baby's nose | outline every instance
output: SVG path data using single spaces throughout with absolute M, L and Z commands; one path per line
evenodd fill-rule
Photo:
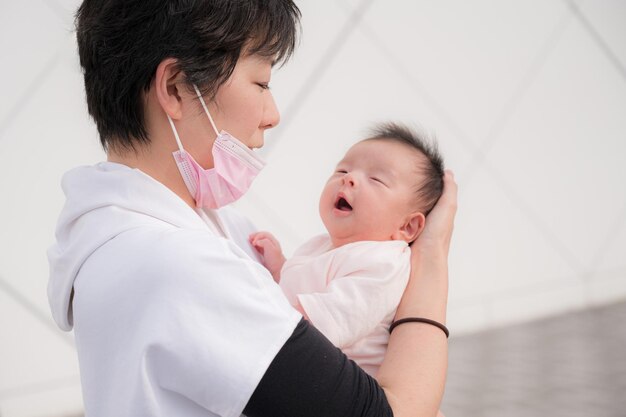
M 343 177 L 343 183 L 353 187 L 354 186 L 356 185 L 355 177 L 352 173 L 348 172 Z

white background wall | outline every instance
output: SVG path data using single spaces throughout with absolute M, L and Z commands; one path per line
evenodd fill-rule
M 317 200 L 325 179 L 345 150 L 375 121 L 395 120 L 426 128 L 437 136 L 448 166 L 455 171 L 460 190 L 460 204 L 450 262 L 449 328 L 458 334 L 626 299 L 626 2 L 622 0 L 361 0 L 301 0 L 303 38 L 294 60 L 275 73 L 271 86 L 282 113 L 282 125 L 267 135 L 264 154 L 270 163 L 244 200 L 236 204 L 260 226 L 279 235 L 288 254 L 308 237 L 323 230 L 317 214 Z M 95 130 L 86 113 L 72 27 L 72 15 L 78 0 L 0 0 L 0 78 L 3 82 L 0 104 L 0 407 L 1 417 L 74 415 L 81 412 L 81 402 L 77 363 L 71 335 L 60 333 L 50 321 L 46 298 L 47 266 L 45 251 L 53 239 L 54 225 L 64 200 L 58 183 L 63 172 L 76 165 L 93 163 L 104 158 Z

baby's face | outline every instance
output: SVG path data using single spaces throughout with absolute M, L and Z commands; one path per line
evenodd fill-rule
M 358 241 L 383 241 L 401 239 L 397 233 L 410 214 L 414 212 L 416 176 L 419 171 L 417 166 L 419 158 L 409 146 L 395 141 L 369 140 L 355 144 L 338 164 L 335 171 L 326 184 L 321 195 L 319 209 L 321 218 L 332 240 L 335 247 Z

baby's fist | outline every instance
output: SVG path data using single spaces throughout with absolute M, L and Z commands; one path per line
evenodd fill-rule
M 286 260 L 282 252 L 282 250 L 278 241 L 271 233 L 263 231 L 254 233 L 249 236 L 249 240 L 254 249 L 262 255 L 264 265 L 270 272 L 276 282 L 280 282 L 280 272 Z

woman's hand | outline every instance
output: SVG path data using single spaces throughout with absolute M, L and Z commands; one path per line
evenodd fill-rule
M 437 414 L 444 391 L 447 362 L 447 340 L 441 329 L 426 323 L 407 323 L 396 327 L 390 337 L 385 358 L 377 376 L 378 381 L 385 391 L 395 417 L 422 416 L 433 416 Z M 446 171 L 444 177 L 444 188 L 442 196 L 427 217 L 425 229 L 411 247 L 411 276 L 397 311 L 395 319 L 414 317 L 428 318 L 445 324 L 448 289 L 448 255 L 457 206 L 457 186 L 450 171 Z
M 457 188 L 452 171 L 446 170 L 444 176 L 444 189 L 442 195 L 435 206 L 426 218 L 426 225 L 419 237 L 411 246 L 413 255 L 421 257 L 426 256 L 442 256 L 447 259 L 452 234 L 454 225 L 454 219 L 457 209 Z
M 423 317 L 445 323 L 447 301 L 448 279 L 448 255 L 457 207 L 457 187 L 452 172 L 447 170 L 444 175 L 444 189 L 442 195 L 435 206 L 426 218 L 426 226 L 418 238 L 411 246 L 411 276 L 403 297 L 396 314 L 395 320 L 407 317 Z

